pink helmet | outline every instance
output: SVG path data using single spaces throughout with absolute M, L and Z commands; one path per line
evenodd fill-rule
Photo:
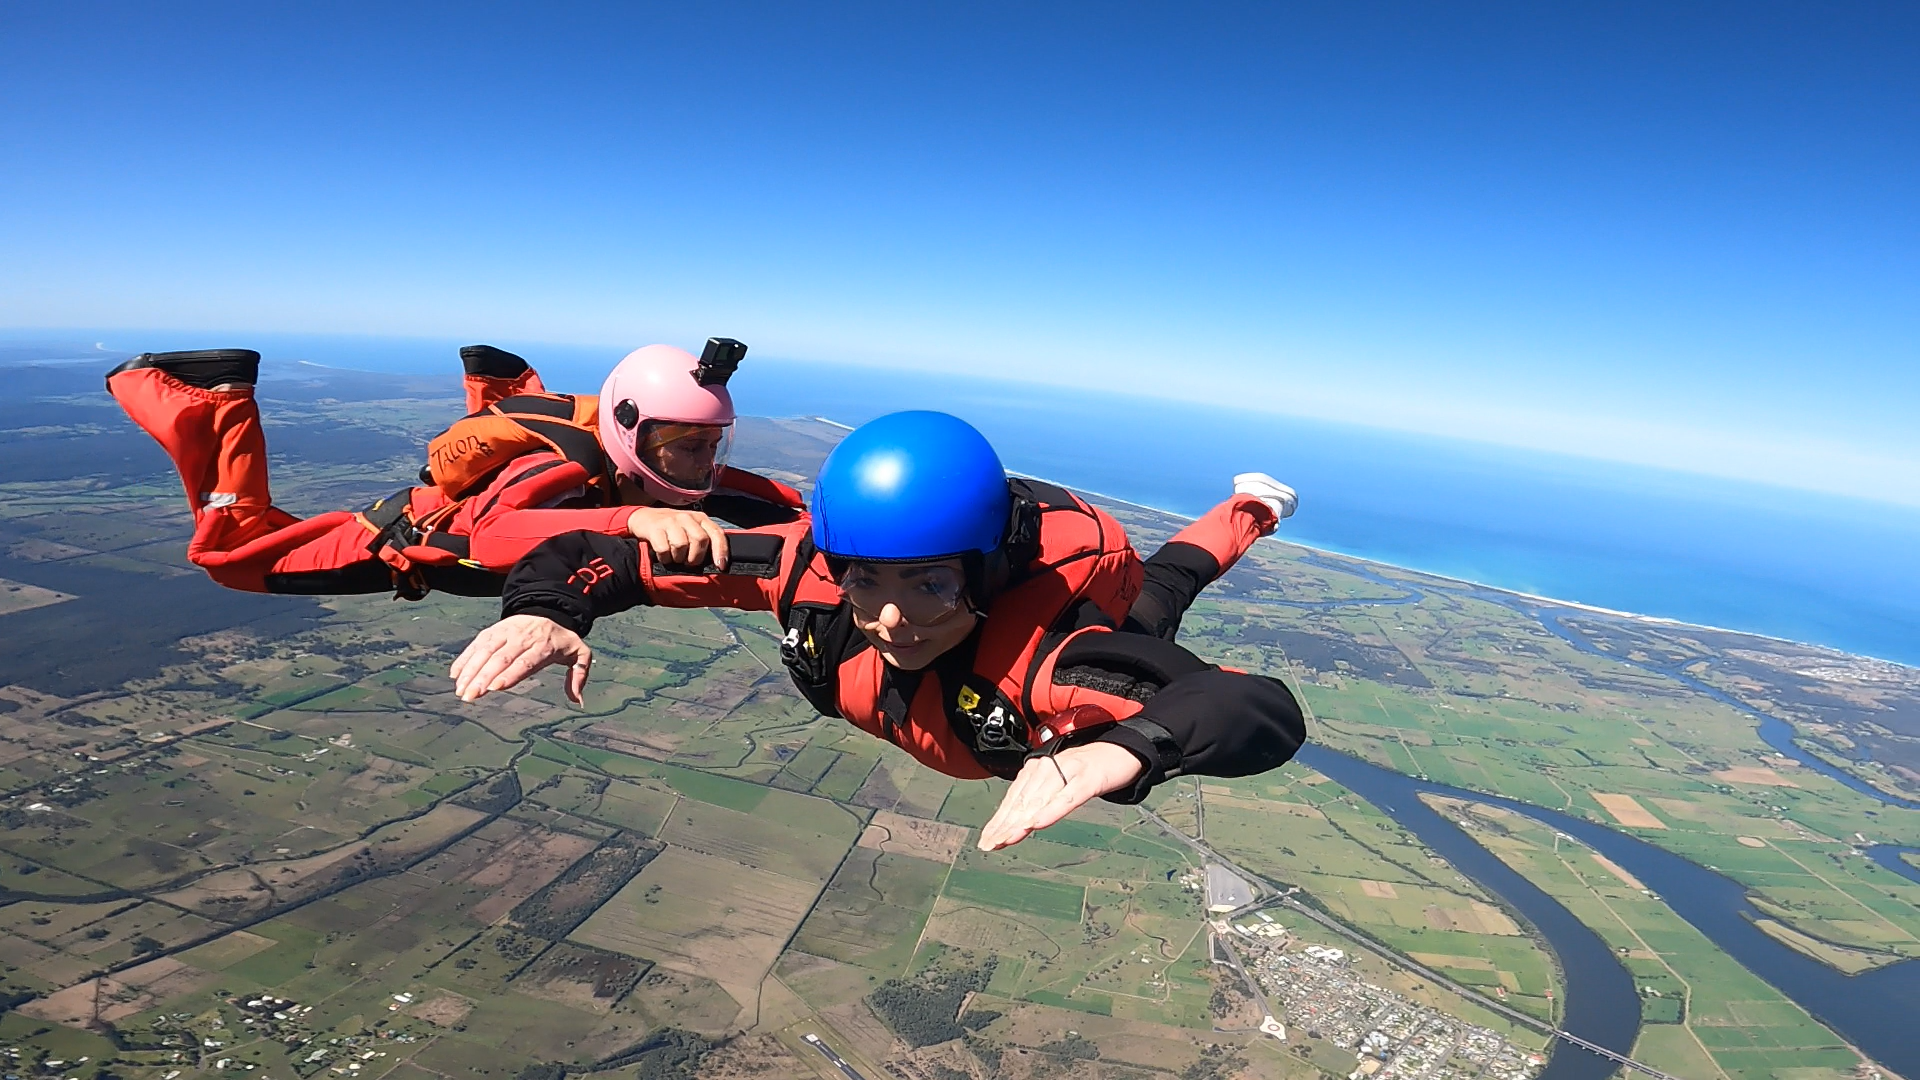
M 670 505 L 687 505 L 708 495 L 727 456 L 736 412 L 725 384 L 747 347 L 730 339 L 711 339 L 702 359 L 676 347 L 657 343 L 634 351 L 617 364 L 600 390 L 598 424 L 602 445 L 616 473 L 636 480 L 650 497 Z

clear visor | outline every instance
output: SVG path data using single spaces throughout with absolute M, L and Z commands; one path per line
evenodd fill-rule
M 719 469 L 725 465 L 731 447 L 732 425 L 692 424 L 649 419 L 636 431 L 636 455 L 642 463 L 668 484 L 687 490 L 706 491 L 712 488 Z
M 962 608 L 966 592 L 965 574 L 961 569 L 947 564 L 879 563 L 852 562 L 840 576 L 839 585 L 857 615 L 867 622 L 878 621 L 886 605 L 895 605 L 904 621 L 923 626 L 934 625 L 952 616 Z

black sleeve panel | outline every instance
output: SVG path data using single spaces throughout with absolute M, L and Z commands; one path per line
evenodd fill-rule
M 1109 794 L 1108 800 L 1129 804 L 1142 801 L 1153 786 L 1174 775 L 1189 774 L 1228 777 L 1255 775 L 1278 767 L 1291 759 L 1305 740 L 1303 713 L 1288 688 L 1276 678 L 1212 669 L 1175 679 L 1151 699 L 1136 716 L 1109 728 L 1100 738 L 1127 747 L 1149 765 L 1132 789 Z M 1182 755 L 1177 771 L 1165 768 L 1150 724 L 1164 730 Z
M 1181 676 L 1212 668 L 1179 644 L 1148 635 L 1117 632 L 1093 632 L 1075 635 L 1064 644 L 1055 663 L 1055 682 L 1067 685 L 1089 685 L 1075 680 L 1094 677 L 1094 673 L 1148 685 L 1157 690 Z
M 1234 777 L 1263 773 L 1290 760 L 1305 740 L 1304 718 L 1296 699 L 1281 681 L 1263 676 L 1226 671 L 1202 661 L 1178 644 L 1142 634 L 1090 633 L 1069 640 L 1055 666 L 1055 683 L 1083 687 L 1145 703 L 1136 715 L 1099 731 L 1094 740 L 1118 743 L 1140 757 L 1147 768 L 1132 787 L 1105 796 L 1112 802 L 1139 803 L 1153 786 L 1173 776 L 1188 774 Z
M 632 538 L 583 531 L 563 534 L 544 541 L 517 563 L 509 574 L 503 594 L 502 618 L 524 613 L 541 615 L 584 636 L 597 618 L 644 604 L 646 597 L 638 563 L 640 543 Z
M 717 490 L 703 500 L 702 509 L 711 516 L 722 520 L 738 528 L 753 529 L 770 525 L 783 524 L 797 520 L 802 511 L 796 508 L 783 505 L 740 492 Z

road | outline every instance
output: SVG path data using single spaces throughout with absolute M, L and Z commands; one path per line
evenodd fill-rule
M 1230 940 L 1224 935 L 1216 935 L 1217 939 L 1258 1004 L 1263 1016 L 1277 1018 L 1283 1014 L 1276 1012 L 1268 1000 L 1257 978 L 1246 969 Z
M 1327 916 L 1286 895 L 1281 895 L 1278 903 L 1343 937 L 1360 942 L 1391 963 L 1411 971 L 1517 1023 L 1608 1059 L 1657 1080 L 1681 1080 L 1671 1075 L 1510 1008 L 1407 958 L 1375 944 L 1366 935 Z M 1139 812 L 1191 848 L 1203 858 L 1228 868 L 1256 887 L 1272 884 L 1263 877 L 1248 871 L 1221 855 L 1204 842 L 1187 835 L 1144 806 L 1138 806 Z M 1266 905 L 1256 897 L 1254 902 L 1222 917 L 1230 921 Z M 1241 967 L 1241 974 L 1257 986 L 1257 981 Z M 1238 967 L 1238 957 L 1229 944 L 1228 951 Z
M 843 1059 L 820 1038 L 816 1034 L 808 1033 L 802 1038 L 820 1052 L 850 1080 L 865 1080 L 864 1076 Z

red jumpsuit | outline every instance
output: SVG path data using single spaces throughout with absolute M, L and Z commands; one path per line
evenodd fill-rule
M 605 489 L 584 466 L 548 452 L 516 458 L 480 492 L 467 498 L 439 526 L 428 548 L 395 543 L 376 511 L 398 495 L 365 512 L 336 511 L 301 520 L 272 504 L 264 436 L 252 385 L 217 391 L 193 386 L 154 367 L 115 372 L 107 388 L 135 423 L 157 440 L 177 466 L 195 522 L 187 558 L 223 586 L 244 591 L 303 594 L 367 593 L 394 590 L 417 598 L 429 587 L 467 595 L 498 595 L 506 570 L 545 539 L 577 529 L 624 536 L 633 506 L 606 505 Z M 756 525 L 795 518 L 804 502 L 787 486 L 741 470 L 723 469 L 708 508 L 738 516 L 735 524 Z M 466 374 L 466 403 L 469 414 L 516 394 L 545 392 L 537 373 L 529 368 L 514 378 Z M 436 486 L 415 486 L 405 491 L 406 521 L 419 522 L 449 509 L 453 502 Z
M 641 604 L 773 612 L 789 632 L 781 652 L 795 684 L 822 714 L 839 716 L 944 774 L 966 779 L 1014 775 L 1027 757 L 1085 741 L 1118 742 L 1147 766 L 1134 785 L 1107 798 L 1137 803 L 1153 785 L 1182 772 L 1231 777 L 1265 771 L 1289 760 L 1305 736 L 1302 713 L 1287 688 L 1277 680 L 1208 665 L 1172 641 L 1180 616 L 1197 595 L 1278 523 L 1274 513 L 1254 497 L 1236 496 L 1189 526 L 1143 564 L 1112 520 L 1060 488 L 1017 480 L 1015 488 L 1037 494 L 1047 509 L 1040 519 L 1040 556 L 991 601 L 971 638 L 916 672 L 892 668 L 860 634 L 825 558 L 811 546 L 808 521 L 732 533 L 727 573 L 690 572 L 656 565 L 643 544 L 629 538 L 575 532 L 546 541 L 512 571 L 504 596 L 503 614 L 538 614 L 584 635 L 597 618 Z M 1094 554 L 1107 565 L 1082 574 Z

